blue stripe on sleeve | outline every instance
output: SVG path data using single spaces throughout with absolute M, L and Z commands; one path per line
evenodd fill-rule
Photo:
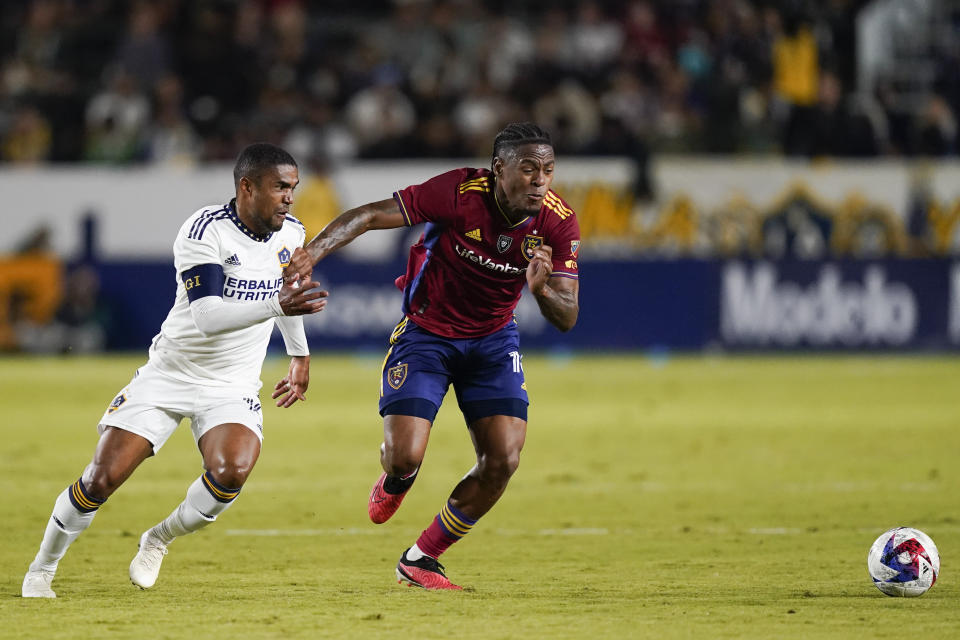
M 205 228 L 212 218 L 216 217 L 229 211 L 229 207 L 222 207 L 216 210 L 210 209 L 205 210 L 195 219 L 188 235 L 189 239 L 198 239 L 198 229 Z
M 202 239 L 203 233 L 212 222 L 218 220 L 229 219 L 231 216 L 227 213 L 219 213 L 217 214 L 206 217 L 193 235 L 194 239 Z
M 181 274 L 181 278 L 184 283 L 189 301 L 192 302 L 202 297 L 213 296 L 222 297 L 225 278 L 222 265 L 208 263 L 195 266 Z

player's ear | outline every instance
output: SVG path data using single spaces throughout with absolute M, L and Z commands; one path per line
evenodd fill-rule
M 238 190 L 242 190 L 248 194 L 252 193 L 253 185 L 251 181 L 246 175 L 240 178 L 238 185 Z
M 500 177 L 502 174 L 504 164 L 503 159 L 499 156 L 494 156 L 491 167 L 493 173 L 496 177 Z

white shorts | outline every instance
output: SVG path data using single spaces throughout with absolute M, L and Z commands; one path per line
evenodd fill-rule
M 228 423 L 240 423 L 251 429 L 262 442 L 262 414 L 258 387 L 214 387 L 180 381 L 162 373 L 148 362 L 137 371 L 130 383 L 115 397 L 101 419 L 98 428 L 100 434 L 109 425 L 143 436 L 152 444 L 155 454 L 173 433 L 183 418 L 190 418 L 192 431 L 196 442 L 213 427 Z

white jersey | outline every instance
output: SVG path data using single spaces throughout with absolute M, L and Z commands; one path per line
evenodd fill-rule
M 238 304 L 266 300 L 277 295 L 283 283 L 282 270 L 288 264 L 294 249 L 303 245 L 306 233 L 303 224 L 288 214 L 281 230 L 259 240 L 241 221 L 232 204 L 207 206 L 194 213 L 180 228 L 173 248 L 177 285 L 175 302 L 149 348 L 150 362 L 166 375 L 187 382 L 212 386 L 253 385 L 259 389 L 262 365 L 274 324 L 273 317 L 245 328 L 226 331 L 218 335 L 204 336 L 197 327 L 190 309 L 188 295 L 180 274 L 198 265 L 217 264 L 223 266 L 224 278 L 222 297 L 225 302 Z

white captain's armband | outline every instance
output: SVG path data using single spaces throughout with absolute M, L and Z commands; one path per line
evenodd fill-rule
M 215 296 L 222 297 L 225 278 L 222 266 L 218 264 L 202 264 L 193 267 L 181 273 L 180 277 L 183 282 L 188 298 L 191 302 L 207 296 Z

